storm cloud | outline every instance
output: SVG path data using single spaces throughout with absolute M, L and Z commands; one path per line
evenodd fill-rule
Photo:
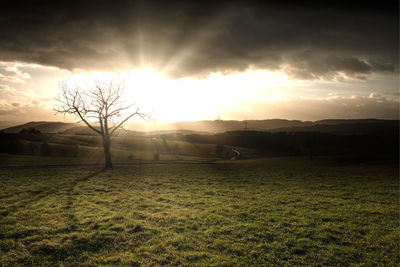
M 0 60 L 29 62 L 66 69 L 101 70 L 133 69 L 143 67 L 155 69 L 170 77 L 203 76 L 213 72 L 241 71 L 251 69 L 281 70 L 297 79 L 331 79 L 339 75 L 365 80 L 371 73 L 389 73 L 398 72 L 398 1 L 354 1 L 322 1 L 318 2 L 288 1 L 270 1 L 266 3 L 255 1 L 218 1 L 214 3 L 203 1 L 28 1 L 4 1 L 0 13 L 0 31 L 2 38 L 0 45 Z

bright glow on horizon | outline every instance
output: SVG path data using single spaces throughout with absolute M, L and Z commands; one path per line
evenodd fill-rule
M 173 80 L 154 70 L 143 68 L 142 70 L 121 72 L 117 75 L 126 83 L 125 98 L 128 102 L 135 102 L 144 111 L 153 112 L 155 121 L 163 122 L 206 120 L 213 120 L 219 117 L 223 120 L 265 119 L 280 118 L 286 119 L 315 120 L 327 118 L 384 118 L 389 119 L 398 118 L 398 77 L 394 75 L 371 76 L 370 80 L 348 80 L 344 81 L 328 80 L 297 80 L 281 71 L 271 71 L 250 69 L 244 72 L 212 73 L 206 78 L 187 77 Z M 55 100 L 59 82 L 66 79 L 81 89 L 90 86 L 90 81 L 107 80 L 117 74 L 109 72 L 85 72 L 81 70 L 70 71 L 52 67 L 20 62 L 0 62 L 0 120 L 7 121 L 74 121 L 74 116 L 63 117 L 54 113 Z
M 187 78 L 173 79 L 169 79 L 154 71 L 150 70 L 123 72 L 118 75 L 125 83 L 125 88 L 124 97 L 127 102 L 134 102 L 143 110 L 153 113 L 155 121 L 190 121 L 210 119 L 216 119 L 219 115 L 223 118 L 230 119 L 226 117 L 232 110 L 237 110 L 243 102 L 260 101 L 279 101 L 286 100 L 288 91 L 292 88 L 305 83 L 291 80 L 283 73 L 257 70 L 250 70 L 240 73 L 223 74 L 219 73 L 212 73 L 205 79 Z M 88 80 L 106 80 L 112 77 L 114 74 L 103 72 L 94 72 L 86 74 L 78 74 L 71 77 L 72 81 L 77 84 L 83 84 Z

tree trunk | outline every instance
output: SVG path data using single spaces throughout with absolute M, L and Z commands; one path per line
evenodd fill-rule
M 109 169 L 112 168 L 112 163 L 110 147 L 110 137 L 108 136 L 103 136 L 103 143 L 105 159 L 105 169 Z

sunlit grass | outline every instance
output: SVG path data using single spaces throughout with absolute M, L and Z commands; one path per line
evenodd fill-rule
M 0 250 L 0 265 L 57 265 L 61 263 L 74 266 L 79 265 L 223 265 L 364 265 L 397 266 L 399 262 L 399 230 L 398 217 L 399 184 L 397 165 L 358 165 L 340 166 L 323 162 L 311 163 L 305 159 L 283 158 L 214 164 L 142 165 L 115 168 L 111 171 L 100 172 L 95 168 L 56 168 L 0 170 Z

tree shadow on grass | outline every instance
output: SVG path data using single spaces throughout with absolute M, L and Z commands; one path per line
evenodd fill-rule
M 48 190 L 34 190 L 29 191 L 32 195 L 32 196 L 17 202 L 13 205 L 8 206 L 8 208 L 1 211 L 0 214 L 0 219 L 18 211 L 23 208 L 25 208 L 30 205 L 41 200 L 42 199 L 57 193 L 61 190 L 67 187 L 67 194 L 71 195 L 74 189 L 79 183 L 84 182 L 93 177 L 105 171 L 104 167 L 103 169 L 94 172 L 84 177 L 76 179 L 71 183 L 67 182 L 56 187 Z
M 9 240 L 13 240 L 14 248 L 18 247 L 20 243 L 25 243 L 28 253 L 21 257 L 14 259 L 16 263 L 24 264 L 26 260 L 32 263 L 36 262 L 39 266 L 44 258 L 52 262 L 66 261 L 69 256 L 74 260 L 81 259 L 83 251 L 92 252 L 96 252 L 105 247 L 112 246 L 115 237 L 107 233 L 98 232 L 94 233 L 89 233 L 82 230 L 76 215 L 76 202 L 81 195 L 75 190 L 79 185 L 104 172 L 104 169 L 92 171 L 88 174 L 71 180 L 68 180 L 52 188 L 35 193 L 30 198 L 21 201 L 5 210 L 0 215 L 0 221 L 14 216 L 14 213 L 29 211 L 31 205 L 35 206 L 42 200 L 45 206 L 56 207 L 59 202 L 62 206 L 55 212 L 62 216 L 60 219 L 50 220 L 50 225 L 46 225 L 47 219 L 42 222 L 38 221 L 43 216 L 50 216 L 52 215 L 41 214 L 33 219 L 36 223 L 32 225 L 23 223 L 13 230 L 0 234 L 0 245 Z M 41 200 L 46 197 L 50 197 L 49 199 Z M 14 250 L 11 246 L 8 250 Z
M 77 196 L 78 195 L 73 193 L 76 187 L 77 187 L 79 183 L 87 182 L 89 179 L 94 177 L 106 171 L 107 170 L 103 168 L 83 177 L 74 180 L 66 191 L 67 197 L 66 205 L 62 208 L 65 212 L 65 216 L 66 216 L 68 221 L 68 225 L 67 229 L 69 233 L 70 232 L 75 231 L 78 227 L 78 221 L 73 211 L 74 202 Z
M 112 247 L 115 237 L 109 233 L 95 232 L 88 232 L 81 228 L 81 224 L 76 216 L 76 202 L 81 195 L 75 191 L 79 184 L 86 182 L 91 178 L 95 177 L 106 170 L 102 169 L 76 179 L 69 183 L 68 188 L 64 189 L 66 196 L 65 205 L 61 208 L 61 212 L 66 221 L 65 227 L 55 232 L 62 235 L 61 242 L 52 240 L 44 239 L 34 245 L 29 249 L 34 259 L 45 259 L 50 262 L 71 261 L 81 262 L 80 261 L 85 261 L 84 252 L 95 253 L 104 248 Z

